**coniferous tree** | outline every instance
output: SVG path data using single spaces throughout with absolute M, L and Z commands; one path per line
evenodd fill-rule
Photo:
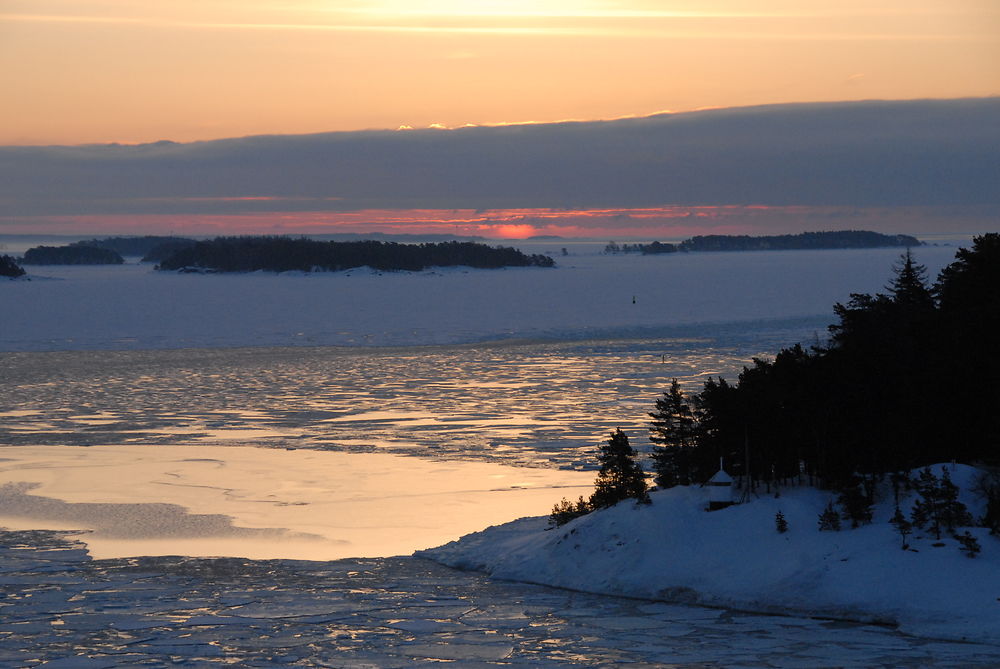
M 995 466 L 1000 464 L 1000 449 L 987 446 L 1000 443 L 1000 385 L 995 381 L 1000 375 L 1000 356 L 993 353 L 997 333 L 1000 329 L 1000 233 L 991 233 L 974 238 L 972 248 L 962 248 L 956 254 L 956 260 L 941 271 L 934 288 L 939 304 L 940 319 L 937 356 L 932 356 L 928 362 L 936 367 L 938 375 L 946 379 L 949 392 L 938 397 L 937 412 L 947 424 L 946 436 L 952 455 L 938 460 L 982 461 Z
M 907 538 L 912 532 L 913 528 L 912 524 L 908 521 L 898 505 L 895 508 L 895 512 L 889 522 L 895 526 L 896 530 L 901 535 L 902 544 L 901 548 L 905 551 L 908 547 Z
M 960 502 L 958 498 L 960 488 L 952 482 L 949 471 L 945 468 L 939 483 L 939 489 L 941 524 L 950 531 L 954 532 L 957 527 L 973 525 L 973 519 L 964 503 Z
M 786 533 L 789 528 L 787 521 L 780 509 L 775 515 L 775 519 L 776 531 L 779 533 Z
M 592 509 L 603 508 L 613 506 L 619 502 L 630 498 L 642 503 L 650 503 L 645 474 L 636 460 L 636 452 L 631 446 L 627 436 L 618 428 L 610 437 L 605 445 L 601 447 L 598 459 L 601 465 L 595 484 L 595 490 L 590 499 L 589 504 Z
M 653 420 L 650 425 L 650 441 L 660 446 L 652 452 L 653 467 L 657 486 L 667 488 L 677 485 L 689 485 L 692 481 L 691 450 L 695 446 L 696 418 L 675 377 L 671 384 L 670 390 L 665 392 L 662 397 L 656 400 L 654 412 L 648 413 Z
M 841 531 L 840 515 L 833 506 L 833 502 L 831 500 L 819 517 L 819 531 Z
M 928 468 L 922 470 L 915 484 L 916 491 L 921 497 L 914 505 L 912 514 L 913 524 L 919 527 L 929 525 L 936 539 L 940 540 L 943 528 L 953 532 L 956 527 L 972 525 L 972 518 L 965 505 L 958 500 L 958 487 L 951 481 L 949 471 L 945 468 L 940 479 Z
M 989 529 L 991 535 L 1000 535 L 1000 495 L 988 497 L 987 501 L 985 513 L 981 520 L 981 525 Z
M 908 471 L 895 471 L 890 476 L 894 499 L 894 502 L 897 508 L 899 508 L 900 496 L 903 489 L 908 490 L 911 488 L 911 483 Z
M 914 504 L 911 514 L 913 526 L 924 528 L 929 522 L 937 540 L 941 539 L 940 511 L 939 513 L 940 498 L 938 480 L 929 467 L 925 467 L 920 473 L 914 483 L 914 487 L 920 498 Z
M 959 548 L 968 558 L 974 558 L 981 552 L 981 546 L 976 537 L 967 530 L 962 534 L 954 534 L 953 536 L 960 544 Z
M 990 233 L 974 238 L 972 248 L 962 248 L 956 254 L 956 260 L 941 271 L 934 288 L 942 310 L 956 316 L 973 316 L 968 324 L 973 325 L 976 320 L 995 331 L 1000 321 L 1000 296 L 998 290 L 1000 280 L 1000 233 Z
M 928 287 L 926 267 L 915 262 L 911 252 L 908 248 L 900 259 L 900 263 L 893 266 L 894 277 L 890 284 L 886 287 L 889 291 L 893 302 L 897 305 L 924 310 L 928 310 L 934 307 L 934 300 L 931 289 Z
M 843 510 L 843 516 L 845 520 L 850 520 L 852 528 L 856 528 L 863 524 L 869 524 L 872 520 L 872 513 L 873 501 L 863 489 L 861 482 L 857 477 L 853 477 L 851 481 L 845 486 L 838 497 L 838 502 Z
M 555 505 L 550 515 L 550 525 L 560 526 L 574 519 L 587 514 L 592 510 L 588 502 L 581 496 L 575 504 L 565 498 Z
M 989 529 L 991 535 L 1000 535 L 1000 472 L 991 471 L 982 473 L 976 483 L 975 491 L 986 500 L 985 513 L 980 520 L 980 525 Z
M 772 360 L 756 359 L 732 386 L 710 378 L 703 391 L 690 398 L 695 422 L 688 448 L 668 447 L 655 439 L 685 433 L 659 417 L 674 418 L 669 391 L 661 398 L 652 417 L 665 426 L 651 426 L 658 486 L 705 479 L 723 456 L 736 476 L 751 479 L 750 488 L 802 476 L 824 488 L 841 489 L 860 475 L 870 502 L 872 485 L 886 475 L 953 460 L 1000 466 L 1000 383 L 1000 356 L 992 354 L 1000 324 L 1000 232 L 975 238 L 973 249 L 962 249 L 930 289 L 923 269 L 909 252 L 901 257 L 882 295 L 854 294 L 848 303 L 834 306 L 839 321 L 830 327 L 831 339 L 808 350 L 794 347 L 783 350 Z M 990 518 L 1000 518 L 1000 504 L 997 500 Z M 908 483 L 897 476 L 893 493 Z M 921 507 L 934 506 L 934 500 L 921 500 Z M 852 514 L 855 522 L 866 522 L 863 515 Z

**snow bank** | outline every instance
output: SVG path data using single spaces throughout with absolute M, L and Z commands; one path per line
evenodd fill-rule
M 902 551 L 900 538 L 888 521 L 894 508 L 891 491 L 877 504 L 873 525 L 836 532 L 819 532 L 817 519 L 832 494 L 809 488 L 784 489 L 778 497 L 763 495 L 747 504 L 707 513 L 707 489 L 693 487 L 654 492 L 649 507 L 626 503 L 585 516 L 559 528 L 549 529 L 547 517 L 527 518 L 491 528 L 417 554 L 454 567 L 483 571 L 495 577 L 593 592 L 778 613 L 792 613 L 898 624 L 902 631 L 928 637 L 1000 642 L 1000 541 L 981 528 L 970 528 L 983 547 L 975 559 L 969 559 L 949 536 L 939 548 L 932 536 L 919 530 L 909 539 L 913 551 Z M 982 502 L 970 493 L 977 471 L 970 467 L 949 465 L 953 481 L 962 489 L 963 500 L 975 516 L 982 515 Z M 788 521 L 790 531 L 780 535 L 775 528 L 775 514 L 780 510 Z M 904 509 L 915 500 L 912 494 L 903 503 Z

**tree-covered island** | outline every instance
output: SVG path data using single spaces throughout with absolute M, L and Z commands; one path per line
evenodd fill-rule
M 555 263 L 549 256 L 529 255 L 511 247 L 496 247 L 470 242 L 451 242 L 408 244 L 380 241 L 361 241 L 339 242 L 275 236 L 243 237 L 222 237 L 197 243 L 177 250 L 166 257 L 157 265 L 157 269 L 202 272 L 303 271 L 341 271 L 365 266 L 382 271 L 418 271 L 431 267 L 466 266 L 476 268 L 529 267 L 552 267 Z
M 24 265 L 91 265 L 124 264 L 124 256 L 142 256 L 142 262 L 155 262 L 179 249 L 195 244 L 195 240 L 181 237 L 149 235 L 145 236 L 126 236 L 86 239 L 59 246 L 39 246 L 28 249 L 21 260 Z
M 862 248 L 917 247 L 923 243 L 911 235 L 888 235 L 870 231 L 844 230 L 830 231 L 806 232 L 795 234 L 753 236 L 743 235 L 710 235 L 696 236 L 675 244 L 656 241 L 650 243 L 619 244 L 613 241 L 605 247 L 605 253 L 640 253 L 644 255 L 651 255 L 681 252 L 703 252 L 781 250 L 858 249 Z
M 123 264 L 124 260 L 120 254 L 112 249 L 84 245 L 46 246 L 32 247 L 26 251 L 21 261 L 25 265 L 104 265 Z

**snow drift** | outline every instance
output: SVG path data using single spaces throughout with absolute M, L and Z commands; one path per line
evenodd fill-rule
M 947 536 L 939 542 L 918 528 L 908 540 L 912 550 L 902 551 L 900 537 L 888 521 L 894 510 L 893 492 L 887 490 L 876 506 L 873 524 L 837 532 L 819 532 L 817 518 L 833 495 L 813 488 L 782 489 L 779 494 L 761 495 L 749 503 L 707 513 L 707 488 L 680 487 L 652 493 L 652 505 L 640 506 L 627 502 L 583 517 L 557 528 L 550 528 L 547 517 L 526 518 L 488 529 L 416 554 L 458 568 L 482 571 L 495 577 L 591 592 L 776 613 L 793 613 L 899 625 L 902 631 L 923 636 L 1000 643 L 1000 541 L 982 528 L 969 528 L 982 545 L 982 552 L 972 560 L 959 550 L 957 541 Z M 977 518 L 983 513 L 983 502 L 971 492 L 979 470 L 963 465 L 948 465 L 953 482 L 961 488 L 961 500 Z M 788 521 L 789 532 L 777 533 L 774 519 L 779 509 Z M 906 510 L 916 499 L 911 492 L 900 504 Z

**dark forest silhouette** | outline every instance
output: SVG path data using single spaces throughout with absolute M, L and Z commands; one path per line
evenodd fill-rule
M 125 261 L 120 254 L 111 249 L 82 245 L 56 246 L 39 246 L 28 249 L 21 260 L 22 264 L 29 265 L 96 265 L 121 264 Z
M 144 262 L 161 260 L 163 256 L 162 248 L 169 248 L 174 249 L 194 244 L 195 240 L 182 237 L 145 235 L 147 236 L 133 236 L 98 238 L 71 243 L 69 246 L 86 246 L 112 250 L 123 256 L 141 256 Z
M 337 271 L 366 266 L 378 270 L 397 270 L 418 271 L 430 267 L 465 266 L 481 268 L 522 267 L 527 266 L 552 267 L 555 261 L 545 255 L 528 255 L 510 247 L 495 247 L 469 242 L 452 242 L 412 244 L 378 241 L 334 242 L 297 238 L 264 236 L 260 237 L 221 237 L 179 249 L 160 262 L 158 269 L 226 272 L 271 271 Z
M 718 235 L 696 236 L 676 244 L 654 241 L 648 244 L 618 244 L 612 241 L 605 248 L 605 253 L 638 253 L 649 255 L 683 252 L 786 250 L 841 249 L 899 247 L 916 247 L 922 244 L 917 238 L 907 235 L 887 235 L 870 231 L 845 230 L 835 231 L 805 232 L 794 234 L 755 236 L 741 235 Z
M 12 278 L 16 278 L 24 275 L 25 271 L 11 256 L 5 255 L 0 255 L 0 276 Z
M 954 262 L 942 271 L 933 286 L 927 283 L 926 272 L 907 251 L 896 266 L 885 294 L 852 294 L 848 303 L 834 305 L 839 322 L 830 326 L 830 342 L 808 350 L 799 345 L 781 350 L 773 360 L 755 359 L 733 385 L 722 378 L 708 378 L 702 391 L 689 397 L 668 392 L 652 414 L 651 436 L 663 446 L 655 454 L 657 481 L 663 484 L 708 480 L 723 457 L 730 472 L 766 486 L 804 479 L 822 487 L 846 489 L 855 485 L 857 475 L 870 480 L 940 462 L 1000 464 L 1000 384 L 1000 355 L 996 347 L 1000 316 L 1000 233 L 977 237 L 971 249 L 959 249 Z

